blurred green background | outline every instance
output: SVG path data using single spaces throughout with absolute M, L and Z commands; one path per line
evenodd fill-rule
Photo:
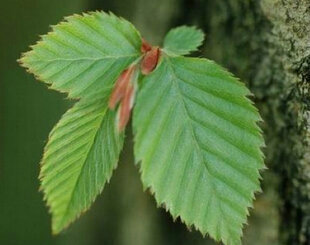
M 48 32 L 50 24 L 55 24 L 68 15 L 97 9 L 111 11 L 128 19 L 136 25 L 146 39 L 157 44 L 169 28 L 179 24 L 196 24 L 205 30 L 208 38 L 208 23 L 204 23 L 208 16 L 197 12 L 200 18 L 192 18 L 196 13 L 190 10 L 192 1 L 201 11 L 209 6 L 203 1 L 163 0 L 51 0 L 1 0 L 0 33 L 0 245 L 90 245 L 113 244 L 117 245 L 188 244 L 215 244 L 195 231 L 189 232 L 185 226 L 178 221 L 174 222 L 164 209 L 158 209 L 152 195 L 144 192 L 140 183 L 138 170 L 133 164 L 131 132 L 128 132 L 127 143 L 122 155 L 119 167 L 114 173 L 111 183 L 105 187 L 104 193 L 98 198 L 93 207 L 68 229 L 58 236 L 51 236 L 50 217 L 39 189 L 38 175 L 40 158 L 49 132 L 72 102 L 66 100 L 64 96 L 54 91 L 48 90 L 46 86 L 36 81 L 32 75 L 26 73 L 16 62 L 21 53 L 28 50 L 28 46 L 38 40 L 39 35 Z M 277 217 L 272 198 L 274 192 L 266 190 L 264 194 L 259 196 L 245 232 L 244 244 L 277 244 Z M 223 51 L 216 49 L 216 43 L 213 50 L 204 53 L 222 64 Z M 243 70 L 236 70 L 229 60 L 224 63 L 241 77 Z

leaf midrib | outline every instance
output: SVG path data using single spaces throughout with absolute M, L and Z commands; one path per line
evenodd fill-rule
M 83 61 L 87 60 L 92 61 L 96 61 L 108 59 L 117 59 L 128 58 L 137 57 L 141 55 L 137 53 L 135 54 L 129 55 L 125 55 L 113 56 L 113 55 L 101 57 L 90 57 L 72 58 L 64 58 L 46 59 L 41 59 L 39 58 L 34 61 L 36 62 L 51 62 L 68 61 Z

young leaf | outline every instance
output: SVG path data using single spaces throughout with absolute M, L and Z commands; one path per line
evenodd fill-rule
M 31 73 L 35 74 L 38 79 L 50 84 L 53 89 L 63 92 L 67 92 L 71 98 L 81 98 L 90 95 L 94 93 L 98 94 L 112 84 L 116 80 L 118 75 L 131 63 L 140 56 L 141 37 L 134 27 L 130 23 L 111 14 L 109 15 L 103 12 L 95 12 L 91 14 L 77 15 L 65 18 L 67 20 L 53 27 L 51 32 L 43 36 L 41 41 L 32 47 L 32 50 L 24 54 L 20 61 Z
M 41 182 L 41 188 L 43 189 L 45 198 L 52 214 L 52 229 L 54 233 L 58 233 L 70 223 L 76 219 L 81 213 L 87 210 L 96 197 L 102 190 L 106 181 L 109 181 L 113 171 L 116 167 L 121 149 L 123 145 L 123 134 L 119 134 L 115 125 L 115 112 L 108 109 L 107 102 L 109 91 L 97 97 L 79 102 L 65 114 L 52 131 L 45 149 L 40 176 Z
M 97 12 L 89 14 L 70 16 L 63 22 L 53 27 L 53 31 L 42 37 L 42 41 L 33 46 L 31 51 L 24 54 L 19 62 L 41 80 L 49 84 L 51 88 L 68 93 L 70 98 L 82 98 L 72 109 L 67 112 L 53 130 L 51 134 L 42 160 L 41 179 L 41 187 L 52 214 L 52 228 L 54 233 L 58 233 L 88 208 L 103 188 L 104 184 L 111 177 L 112 171 L 116 166 L 120 151 L 123 144 L 123 134 L 117 131 L 115 125 L 115 112 L 108 109 L 108 101 L 113 84 L 124 69 L 141 55 L 141 37 L 134 27 L 127 21 L 102 12 Z
M 263 166 L 263 157 L 260 148 L 264 143 L 256 122 L 261 119 L 257 111 L 246 97 L 249 93 L 245 86 L 215 63 L 205 59 L 177 57 L 172 58 L 164 57 L 159 66 L 152 74 L 144 79 L 142 88 L 138 95 L 136 106 L 134 112 L 133 124 L 135 136 L 135 153 L 136 161 L 141 163 L 142 180 L 145 188 L 149 188 L 154 192 L 157 203 L 164 205 L 170 212 L 174 218 L 179 217 L 189 226 L 193 225 L 204 234 L 209 233 L 215 240 L 222 240 L 225 245 L 239 245 L 243 226 L 254 196 L 254 192 L 259 190 L 259 171 Z
M 202 31 L 194 27 L 182 26 L 173 29 L 169 31 L 164 40 L 164 49 L 167 53 L 177 55 L 186 55 L 192 52 L 197 50 L 199 46 L 201 46 L 204 39 L 204 35 Z

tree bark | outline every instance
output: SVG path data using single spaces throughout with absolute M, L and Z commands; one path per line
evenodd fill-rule
M 280 211 L 281 215 L 280 229 L 281 239 L 285 244 L 298 244 L 303 245 L 310 244 L 310 153 L 309 142 L 310 136 L 309 121 L 310 100 L 309 94 L 310 82 L 310 1 L 306 0 L 298 1 L 291 0 L 281 1 L 270 1 L 264 0 L 261 4 L 262 11 L 272 25 L 271 32 L 266 33 L 268 44 L 268 56 L 263 60 L 261 69 L 265 69 L 264 76 L 255 78 L 255 83 L 258 90 L 260 81 L 269 79 L 271 86 L 269 92 L 272 88 L 277 94 L 266 93 L 269 103 L 265 105 L 265 114 L 267 125 L 267 135 L 270 143 L 269 158 L 274 172 L 278 173 L 280 178 L 279 193 L 282 203 Z

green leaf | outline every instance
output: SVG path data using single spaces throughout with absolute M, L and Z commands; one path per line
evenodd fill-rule
M 95 12 L 91 14 L 77 15 L 67 17 L 65 21 L 53 27 L 51 32 L 46 35 L 42 36 L 42 40 L 32 47 L 32 50 L 24 54 L 20 61 L 24 67 L 25 67 L 39 79 L 51 85 L 51 88 L 63 92 L 69 93 L 69 97 L 78 98 L 89 96 L 93 93 L 98 93 L 104 90 L 114 82 L 119 74 L 123 70 L 131 63 L 140 56 L 141 37 L 134 27 L 130 23 L 111 14 L 109 15 L 103 12 Z
M 106 182 L 110 179 L 113 170 L 117 165 L 119 154 L 123 145 L 123 134 L 119 134 L 115 126 L 115 113 L 107 108 L 107 100 L 110 90 L 102 94 L 91 99 L 80 101 L 71 109 L 65 114 L 52 131 L 45 149 L 40 176 L 41 182 L 41 188 L 43 189 L 45 198 L 52 214 L 52 229 L 54 233 L 58 233 L 72 222 L 83 212 L 87 210 L 96 197 L 102 190 Z
M 260 190 L 259 180 L 260 176 L 259 170 L 263 167 L 263 155 L 260 148 L 264 143 L 260 131 L 256 123 L 260 118 L 259 114 L 247 97 L 249 92 L 244 85 L 214 62 L 204 59 L 177 57 L 172 58 L 164 57 L 159 66 L 152 74 L 144 79 L 142 89 L 139 93 L 134 111 L 133 125 L 135 136 L 135 152 L 136 162 L 140 162 L 143 182 L 145 188 L 150 188 L 159 204 L 163 204 L 170 212 L 174 218 L 178 217 L 189 226 L 194 226 L 204 234 L 208 234 L 216 240 L 222 240 L 225 245 L 236 245 L 241 243 L 242 228 L 248 214 L 248 208 L 251 207 L 255 192 Z
M 42 161 L 41 176 L 41 187 L 48 205 L 52 214 L 52 228 L 54 233 L 58 233 L 88 208 L 103 188 L 106 181 L 110 179 L 113 170 L 116 166 L 123 143 L 123 134 L 119 134 L 115 128 L 115 113 L 109 110 L 107 101 L 111 93 L 112 86 L 121 72 L 140 56 L 141 37 L 134 27 L 128 22 L 111 14 L 100 12 L 96 12 L 89 14 L 70 16 L 63 22 L 53 27 L 51 32 L 41 38 L 43 39 L 31 48 L 32 50 L 24 54 L 19 62 L 39 79 L 49 84 L 51 88 L 62 92 L 66 92 L 70 98 L 82 98 L 72 109 L 67 112 L 53 130 L 48 141 Z
M 199 46 L 201 46 L 204 39 L 204 34 L 201 30 L 194 28 L 196 27 L 181 26 L 173 29 L 169 31 L 164 40 L 164 49 L 167 53 L 177 55 L 186 55 L 192 52 L 197 50 Z

